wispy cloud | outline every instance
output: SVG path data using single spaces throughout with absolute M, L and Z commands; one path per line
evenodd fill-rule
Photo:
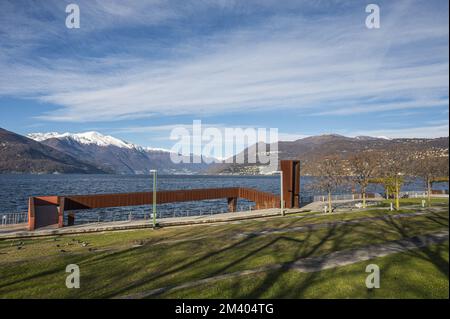
M 39 116 L 43 120 L 69 122 L 108 121 L 160 116 L 238 114 L 286 109 L 292 113 L 318 115 L 348 115 L 409 109 L 448 107 L 448 15 L 440 15 L 434 10 L 423 10 L 424 1 L 411 6 L 409 1 L 383 2 L 382 28 L 378 30 L 368 30 L 364 25 L 364 6 L 354 1 L 350 5 L 333 2 L 342 11 L 337 15 L 305 15 L 299 9 L 316 10 L 331 3 L 319 1 L 311 5 L 301 1 L 289 1 L 279 6 L 273 1 L 260 1 L 245 5 L 240 1 L 195 1 L 182 4 L 178 2 L 154 0 L 125 5 L 118 1 L 82 1 L 82 27 L 79 34 L 69 32 L 58 24 L 63 22 L 60 14 L 66 2 L 46 4 L 44 8 L 35 5 L 3 20 L 16 7 L 9 3 L 2 4 L 1 34 L 6 36 L 0 42 L 5 47 L 0 54 L 0 95 L 26 97 L 56 106 L 57 110 Z M 250 23 L 204 33 L 187 28 L 184 19 L 195 22 L 201 18 L 198 12 L 210 13 L 218 9 L 222 14 L 233 12 L 244 16 L 253 10 L 262 14 Z M 127 42 L 121 43 L 122 33 L 138 26 L 156 26 L 178 30 L 181 38 L 153 41 L 136 33 L 126 33 Z M 67 44 L 69 48 L 56 55 L 43 49 L 44 37 Z M 161 130 L 161 128 L 135 128 L 134 132 L 145 132 Z M 90 41 L 89 54 L 83 54 L 83 41 Z M 265 17 L 263 13 L 268 8 L 279 13 Z M 15 38 L 28 41 L 23 48 Z M 102 50 L 97 52 L 97 42 L 101 43 Z M 431 133 L 431 128 L 423 128 L 424 133 Z M 27 27 L 14 27 L 24 22 Z M 37 16 L 33 12 L 46 13 Z
M 387 103 L 383 101 L 370 101 L 370 99 L 364 102 L 360 102 L 359 105 L 364 104 L 364 106 L 351 106 L 340 108 L 333 109 L 316 113 L 312 115 L 349 115 L 365 113 L 370 113 L 399 110 L 408 109 L 424 109 L 436 107 L 444 107 L 449 105 L 448 97 L 444 99 L 432 100 L 425 100 L 420 99 L 406 102 L 402 101 L 390 102 Z M 354 104 L 356 103 L 348 101 L 348 104 Z

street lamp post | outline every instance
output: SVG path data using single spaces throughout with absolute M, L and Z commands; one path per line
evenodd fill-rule
M 157 176 L 157 170 L 150 170 L 151 173 L 153 173 L 153 189 L 152 196 L 153 194 L 152 204 L 153 222 L 153 228 L 157 227 L 156 226 L 156 206 L 157 196 L 156 198 L 157 192 L 156 188 Z

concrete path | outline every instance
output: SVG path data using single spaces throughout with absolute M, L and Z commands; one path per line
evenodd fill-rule
M 124 230 L 146 228 L 151 228 L 153 225 L 151 220 L 134 220 L 130 221 L 122 221 L 108 222 L 92 223 L 60 228 L 53 227 L 43 228 L 33 231 L 28 231 L 25 224 L 2 227 L 0 227 L 0 239 L 7 239 L 33 237 L 73 234 L 119 230 Z M 281 214 L 279 209 L 264 209 L 262 210 L 245 211 L 232 213 L 225 213 L 208 215 L 170 218 L 165 218 L 157 220 L 158 224 L 162 227 L 194 225 L 199 224 L 228 222 L 251 219 L 278 216 Z M 293 210 L 285 210 L 289 213 L 296 213 L 308 211 L 307 209 L 297 209 Z
M 195 287 L 204 284 L 208 284 L 227 279 L 244 276 L 281 269 L 291 269 L 306 273 L 319 271 L 348 265 L 363 261 L 370 260 L 374 258 L 387 256 L 391 254 L 403 252 L 419 248 L 426 247 L 433 244 L 439 244 L 449 239 L 449 231 L 443 231 L 437 233 L 420 236 L 416 236 L 399 240 L 391 241 L 381 244 L 373 245 L 352 249 L 333 252 L 325 255 L 300 259 L 292 263 L 276 264 L 269 265 L 253 269 L 215 276 L 175 286 L 169 286 L 129 295 L 122 296 L 117 298 L 124 299 L 138 299 L 151 297 L 163 293 L 170 292 Z
M 104 222 L 84 224 L 61 228 L 51 227 L 42 228 L 34 231 L 28 231 L 26 224 L 13 225 L 0 227 L 0 239 L 11 239 L 72 234 L 78 234 L 94 232 L 148 228 L 153 227 L 151 220 L 134 220 L 130 221 L 122 221 Z M 275 208 L 271 209 L 267 209 L 229 213 L 223 213 L 208 215 L 181 217 L 159 219 L 158 224 L 162 227 L 195 225 L 209 223 L 218 223 L 260 218 L 274 217 L 280 215 L 280 209 Z M 303 207 L 295 209 L 285 209 L 286 215 L 308 212 L 319 212 L 315 216 L 328 215 L 330 213 L 322 213 L 324 204 L 323 202 L 313 202 Z M 355 202 L 360 200 L 340 200 L 332 202 L 338 204 Z M 348 210 L 335 212 L 331 214 L 348 213 Z M 352 212 L 364 211 L 364 209 L 352 210 Z M 311 215 L 295 216 L 299 218 L 306 217 Z M 368 201 L 379 201 L 379 199 L 368 199 Z M 405 209 L 410 207 L 401 207 Z M 387 208 L 378 208 L 384 210 Z M 375 209 L 370 207 L 367 209 Z
M 22 223 L 20 224 L 16 224 L 4 226 L 0 226 L 0 239 L 2 235 L 8 236 L 9 235 L 13 235 L 16 233 L 24 232 L 27 231 L 27 225 L 26 223 Z

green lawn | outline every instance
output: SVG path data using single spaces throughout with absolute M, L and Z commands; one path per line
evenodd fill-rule
M 289 263 L 301 258 L 318 256 L 335 251 L 364 246 L 448 229 L 448 205 L 426 215 L 397 219 L 388 217 L 398 213 L 380 209 L 318 216 L 310 215 L 305 217 L 291 216 L 228 223 L 168 228 L 110 232 L 22 240 L 22 248 L 18 250 L 19 240 L 0 240 L 0 298 L 109 298 L 144 292 L 163 287 L 173 287 L 203 279 L 269 265 Z M 338 298 L 448 298 L 448 242 L 418 250 L 395 254 L 365 262 L 313 273 L 303 273 L 285 269 L 220 280 L 216 282 L 178 290 L 168 291 L 155 297 L 173 297 L 194 298 L 213 297 Z M 377 263 L 381 270 L 381 289 L 368 290 L 363 283 L 366 277 L 365 264 Z M 65 285 L 65 267 L 69 264 L 78 264 L 81 271 L 81 289 L 67 289 Z M 386 215 L 385 219 L 368 220 L 350 224 L 323 225 L 325 223 Z M 309 224 L 322 224 L 323 227 L 298 229 Z M 401 213 L 411 213 L 420 210 L 409 208 Z M 89 243 L 84 247 L 81 242 Z
M 311 273 L 301 273 L 294 270 L 279 270 L 267 272 L 251 276 L 235 278 L 198 286 L 192 289 L 184 289 L 159 295 L 160 298 L 188 298 L 194 295 L 199 298 L 337 298 L 448 298 L 448 242 L 441 245 L 433 245 L 428 248 L 374 259 L 369 262 L 361 262 L 348 266 Z M 368 264 L 377 264 L 380 268 L 380 289 L 367 289 L 364 283 L 367 275 L 364 270 Z
M 403 198 L 401 199 L 400 200 L 400 205 L 406 206 L 413 205 L 421 205 L 422 201 L 422 200 L 426 200 L 426 206 L 428 202 L 428 198 Z M 431 198 L 431 203 L 432 207 L 448 207 L 449 202 L 449 198 L 443 198 L 433 197 L 435 198 Z M 391 202 L 395 205 L 395 200 L 391 199 L 387 200 L 383 200 L 379 205 L 376 206 L 381 207 L 389 207 Z

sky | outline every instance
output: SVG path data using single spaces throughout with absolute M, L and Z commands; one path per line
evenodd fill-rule
M 113 136 L 144 146 L 170 148 L 174 142 L 169 139 L 173 127 L 190 127 L 194 120 L 200 120 L 205 127 L 278 128 L 279 140 L 293 140 L 307 136 L 332 133 L 350 136 L 366 135 L 392 137 L 433 137 L 448 136 L 449 118 L 449 33 L 448 1 L 378 1 L 228 0 L 68 1 L 1 0 L 0 8 L 0 127 L 22 134 L 37 132 L 73 132 L 96 131 Z M 80 9 L 80 29 L 66 28 L 66 5 L 76 3 Z M 366 8 L 370 2 L 380 7 L 380 29 L 366 28 Z

